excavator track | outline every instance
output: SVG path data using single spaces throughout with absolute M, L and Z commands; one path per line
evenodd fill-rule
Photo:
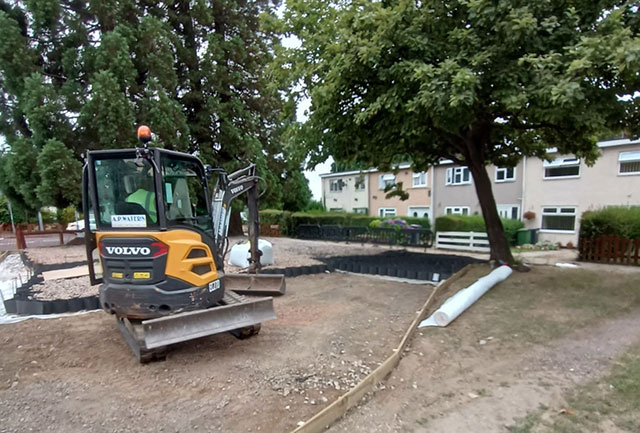
M 258 334 L 261 328 L 261 323 L 253 325 L 244 327 L 229 331 L 233 335 L 237 338 L 242 340 Z M 247 298 L 244 296 L 231 291 L 226 291 L 221 304 L 225 305 L 229 305 L 240 304 L 244 302 L 247 302 Z
M 227 290 L 224 296 L 217 306 L 208 309 L 193 311 L 147 320 L 140 320 L 117 317 L 118 327 L 130 348 L 140 363 L 144 363 L 165 358 L 167 349 L 169 345 L 223 332 L 228 332 L 240 339 L 248 338 L 259 333 L 262 322 L 276 318 L 272 298 L 251 299 Z

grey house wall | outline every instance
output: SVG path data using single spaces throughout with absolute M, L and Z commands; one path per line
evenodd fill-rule
M 433 193 L 433 208 L 435 217 L 446 215 L 446 207 L 469 207 L 470 215 L 476 214 L 481 215 L 481 209 L 472 176 L 470 184 L 460 185 L 446 185 L 446 169 L 452 167 L 458 167 L 458 165 L 449 163 L 450 164 L 441 164 L 434 167 Z M 492 182 L 492 186 L 497 205 L 515 205 L 519 206 L 519 215 L 521 220 L 522 212 L 523 180 L 523 169 L 524 165 L 522 161 L 515 168 L 515 181 L 496 182 L 496 167 L 492 165 L 487 166 L 487 172 Z

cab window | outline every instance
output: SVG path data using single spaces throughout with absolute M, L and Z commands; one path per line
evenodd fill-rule
M 97 203 L 98 217 L 100 225 L 104 227 L 123 228 L 145 227 L 156 226 L 158 221 L 154 183 L 154 171 L 150 163 L 143 159 L 127 159 L 116 158 L 95 160 L 94 163 L 98 202 Z
M 162 155 L 162 171 L 163 199 L 164 209 L 168 225 L 187 225 L 195 227 L 207 233 L 212 234 L 212 225 L 204 185 L 204 174 L 201 166 L 194 161 Z

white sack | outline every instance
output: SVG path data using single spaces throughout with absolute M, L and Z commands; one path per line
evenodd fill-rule
M 419 327 L 436 326 L 442 327 L 446 326 L 454 320 L 463 312 L 474 303 L 492 287 L 498 283 L 505 280 L 513 272 L 510 267 L 504 265 L 495 269 L 489 274 L 481 278 L 470 286 L 460 291 L 446 300 L 431 316 L 420 323 Z
M 229 260 L 229 264 L 243 268 L 248 268 L 250 264 L 249 262 L 250 256 L 250 242 L 246 242 L 240 243 L 233 246 L 230 251 Z M 260 260 L 261 265 L 270 265 L 274 264 L 273 252 L 273 248 L 271 243 L 263 239 L 259 239 L 258 244 L 258 248 L 262 253 Z

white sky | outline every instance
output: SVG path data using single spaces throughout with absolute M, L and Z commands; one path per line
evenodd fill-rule
M 331 165 L 333 162 L 333 158 L 329 157 L 329 159 L 323 163 L 319 164 L 312 170 L 308 170 L 304 171 L 304 175 L 309 182 L 309 186 L 314 200 L 321 200 L 322 196 L 322 190 L 321 181 L 319 174 L 327 173 L 330 172 Z M 310 101 L 306 99 L 301 101 L 301 102 L 297 108 L 296 116 L 299 121 L 303 121 L 307 119 L 306 111 L 307 111 L 310 105 Z
M 304 171 L 304 176 L 308 179 L 310 188 L 312 195 L 315 200 L 321 200 L 322 194 L 321 180 L 319 174 L 327 173 L 330 172 L 331 165 L 333 162 L 333 158 L 329 157 L 329 159 L 323 163 L 319 164 L 312 170 L 308 170 Z M 302 99 L 297 107 L 296 116 L 298 121 L 304 122 L 308 118 L 307 111 L 310 106 L 310 99 Z M 300 46 L 300 40 L 295 36 L 287 36 L 282 39 L 282 45 L 287 48 L 296 48 Z M 284 4 L 275 12 L 281 17 Z

